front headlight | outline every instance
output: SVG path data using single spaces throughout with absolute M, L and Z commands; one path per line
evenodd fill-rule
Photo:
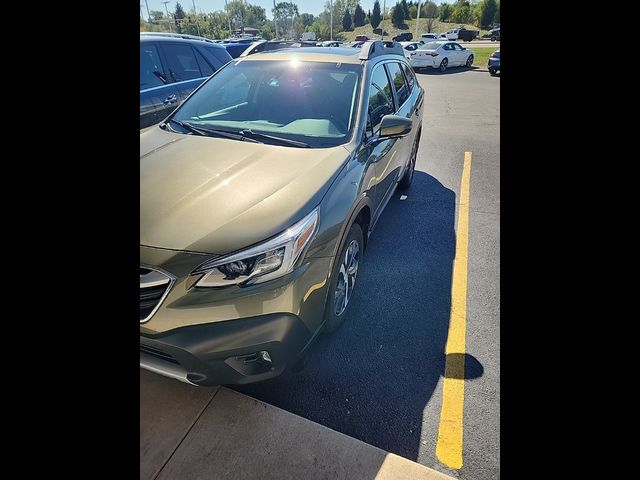
M 288 229 L 270 240 L 266 242 L 238 253 L 211 260 L 198 267 L 192 274 L 207 273 L 196 283 L 196 287 L 220 287 L 238 284 L 244 285 L 262 282 L 282 276 L 292 271 L 305 248 L 315 234 L 318 223 L 318 208 Z

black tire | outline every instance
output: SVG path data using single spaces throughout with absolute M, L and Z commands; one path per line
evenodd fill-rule
M 491 68 L 488 69 L 491 76 L 494 76 L 496 72 L 495 69 Z
M 350 302 L 357 277 L 358 267 L 363 255 L 363 248 L 364 246 L 362 230 L 359 224 L 354 223 L 351 227 L 340 249 L 340 253 L 336 257 L 334 261 L 326 306 L 324 315 L 325 321 L 323 328 L 323 332 L 330 333 L 336 331 L 343 323 L 349 311 Z M 354 241 L 357 246 L 357 256 L 355 260 L 355 270 L 351 278 L 347 270 L 351 270 L 352 264 L 345 266 L 348 262 L 347 251 Z M 346 281 L 352 284 L 347 289 Z M 341 296 L 341 291 L 346 293 L 346 297 Z M 346 305 L 342 302 L 346 299 Z M 355 251 L 355 244 L 352 250 Z
M 405 190 L 410 188 L 414 174 L 418 148 L 419 147 L 420 133 L 419 131 L 412 147 L 411 155 L 409 160 L 410 164 L 407 170 L 398 184 L 398 188 L 401 190 Z
M 449 59 L 445 58 L 441 61 L 439 68 L 440 72 L 445 72 L 447 68 L 448 64 L 448 60 Z
M 471 68 L 474 60 L 474 56 L 472 55 L 470 55 L 467 60 L 466 65 L 467 68 Z

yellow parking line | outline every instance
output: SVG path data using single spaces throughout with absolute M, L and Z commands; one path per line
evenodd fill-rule
M 471 151 L 465 153 L 461 184 L 456 239 L 456 252 L 453 268 L 451 309 L 447 343 L 445 348 L 446 358 L 442 404 L 438 436 L 436 448 L 436 456 L 443 464 L 451 468 L 460 469 L 462 465 L 464 382 L 464 363 L 466 328 L 467 267 L 468 263 L 468 241 L 470 172 L 472 155 Z

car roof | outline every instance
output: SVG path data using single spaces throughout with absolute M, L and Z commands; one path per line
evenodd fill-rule
M 201 44 L 205 44 L 209 47 L 225 49 L 223 45 L 216 43 L 209 39 L 198 37 L 193 36 L 189 38 L 183 38 L 185 37 L 157 34 L 153 34 L 157 32 L 142 33 L 141 31 L 140 36 L 140 41 L 143 42 L 151 42 L 149 41 L 158 42 L 187 43 L 191 44 L 196 43 Z
M 304 48 L 287 48 L 259 53 L 248 57 L 244 57 L 244 61 L 248 60 L 271 61 L 287 61 L 291 60 L 293 55 L 300 61 L 333 62 L 339 61 L 343 63 L 351 63 L 355 64 L 360 63 L 359 55 L 361 53 L 359 49 L 340 47 L 308 47 Z

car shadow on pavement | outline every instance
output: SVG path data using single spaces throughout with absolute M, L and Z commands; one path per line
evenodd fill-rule
M 396 192 L 383 213 L 371 237 L 361 265 L 348 316 L 342 327 L 332 335 L 321 335 L 311 347 L 298 368 L 278 378 L 256 384 L 233 387 L 237 390 L 388 451 L 413 460 L 418 459 L 423 423 L 423 412 L 445 370 L 445 349 L 451 304 L 451 285 L 453 261 L 455 254 L 455 193 L 424 172 L 416 171 L 411 188 L 405 192 Z M 463 356 L 457 360 L 466 364 L 465 378 L 482 376 L 482 366 L 470 356 Z

